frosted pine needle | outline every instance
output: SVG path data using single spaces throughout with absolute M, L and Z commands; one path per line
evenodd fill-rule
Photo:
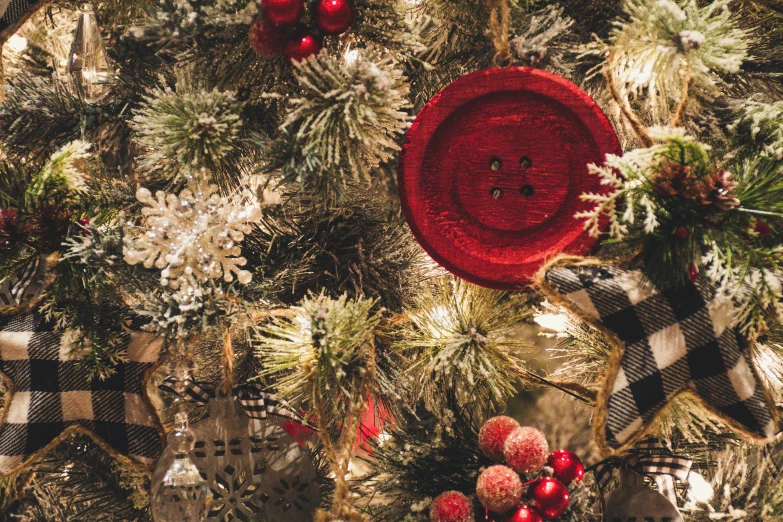
M 488 400 L 500 401 L 508 397 L 514 390 L 515 372 L 512 348 L 521 346 L 514 338 L 515 327 L 530 314 L 529 309 L 520 307 L 508 293 L 481 288 L 456 279 L 447 279 L 440 284 L 437 293 L 424 293 L 410 313 L 411 321 L 400 348 L 410 354 L 412 364 L 409 371 L 413 380 L 418 382 L 420 393 L 433 411 L 437 412 L 441 406 L 436 400 L 447 392 L 453 393 L 459 401 L 484 403 Z
M 151 172 L 158 172 L 170 180 L 183 175 L 187 177 L 202 176 L 201 171 L 211 169 L 220 164 L 238 145 L 241 122 L 239 115 L 241 104 L 237 101 L 233 92 L 214 90 L 209 91 L 185 87 L 186 83 L 181 80 L 174 89 L 167 87 L 152 88 L 144 98 L 144 102 L 131 121 L 136 140 L 143 150 L 139 160 L 140 167 Z
M 737 28 L 736 20 L 728 8 L 730 0 L 717 0 L 701 7 L 696 0 L 626 0 L 624 9 L 628 19 L 617 22 L 609 44 L 599 45 L 598 49 L 607 59 L 605 67 L 615 75 L 622 95 L 628 97 L 646 94 L 645 106 L 656 124 L 667 124 L 672 108 L 682 96 L 686 71 L 690 71 L 692 78 L 691 92 L 710 100 L 720 94 L 721 75 L 737 73 L 747 56 L 749 32 Z
M 752 101 L 747 101 L 739 108 L 738 117 L 730 129 L 734 134 L 734 142 L 741 147 L 747 148 L 746 152 L 751 155 L 757 152 L 778 160 L 783 159 L 783 102 L 776 102 L 771 104 Z
M 43 199 L 53 200 L 57 198 L 69 199 L 76 194 L 84 194 L 87 190 L 86 162 L 90 155 L 91 144 L 77 139 L 65 145 L 52 155 L 50 159 L 36 177 L 32 180 L 27 192 L 28 196 L 34 200 L 39 202 Z
M 290 135 L 294 147 L 310 166 L 317 164 L 318 168 L 293 168 L 283 174 L 290 179 L 302 182 L 306 185 L 323 184 L 315 178 L 320 176 L 329 177 L 326 184 L 339 188 L 352 182 L 369 180 L 371 171 L 385 162 L 392 160 L 399 149 L 398 140 L 407 128 L 410 117 L 405 110 L 411 106 L 408 100 L 409 86 L 399 66 L 391 56 L 379 54 L 370 50 L 351 50 L 343 56 L 325 51 L 312 58 L 295 64 L 295 74 L 302 90 L 302 96 L 291 100 L 287 117 L 281 128 Z
M 335 413 L 345 413 L 354 402 L 366 398 L 356 396 L 355 391 L 369 364 L 373 364 L 372 347 L 374 332 L 380 321 L 380 312 L 374 309 L 375 301 L 371 299 L 348 299 L 345 294 L 336 300 L 323 294 L 304 298 L 300 305 L 291 309 L 291 317 L 277 318 L 263 328 L 256 342 L 256 354 L 263 366 L 262 374 L 276 377 L 276 389 L 282 396 L 297 402 L 307 400 L 308 382 L 312 381 L 317 391 L 329 399 L 322 402 Z M 337 424 L 343 421 L 340 417 L 331 417 L 326 422 Z

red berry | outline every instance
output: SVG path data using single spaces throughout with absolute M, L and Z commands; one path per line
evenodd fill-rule
M 687 238 L 689 234 L 688 229 L 685 227 L 678 227 L 675 231 L 674 235 L 677 239 L 682 240 L 688 239 Z
M 314 36 L 305 33 L 305 35 L 289 40 L 286 45 L 284 53 L 287 59 L 292 62 L 295 61 L 299 62 L 319 52 L 322 46 Z
M 273 58 L 282 56 L 286 45 L 286 35 L 283 29 L 258 16 L 254 21 L 250 28 L 248 36 L 251 47 L 261 56 L 265 58 Z
M 544 518 L 549 519 L 557 518 L 566 510 L 569 504 L 569 498 L 567 489 L 561 482 L 554 478 L 550 477 L 542 477 L 535 482 L 531 487 L 528 494 L 535 500 L 537 510 Z
M 335 35 L 340 34 L 349 29 L 353 21 L 354 15 L 352 7 L 348 0 L 319 0 L 316 6 L 315 15 L 315 19 L 317 27 L 326 34 Z
M 505 521 L 506 522 L 543 522 L 541 515 L 533 508 L 523 504 L 513 511 Z
M 304 9 L 304 4 L 302 0 L 263 0 L 262 5 L 262 11 L 264 16 L 269 22 L 283 26 L 288 26 L 296 24 L 303 13 Z
M 457 491 L 448 491 L 435 498 L 430 507 L 430 520 L 433 522 L 474 522 L 474 511 L 472 503 L 465 495 Z
M 549 451 L 548 443 L 543 433 L 531 427 L 520 427 L 512 431 L 508 436 L 504 445 L 504 454 L 507 464 L 516 471 L 522 473 L 530 473 L 537 472 L 545 465 Z
M 698 270 L 696 266 L 692 264 L 689 269 L 689 276 L 692 281 L 696 281 L 698 279 L 699 275 L 699 274 Z
M 770 226 L 766 223 L 757 219 L 754 227 L 754 231 L 761 237 L 766 237 L 771 234 L 771 230 Z
M 580 458 L 574 453 L 568 450 L 560 449 L 550 454 L 547 460 L 546 465 L 553 469 L 553 473 L 554 477 L 564 484 L 569 485 L 573 482 L 579 482 L 583 479 L 585 470 L 584 466 Z
M 506 416 L 496 416 L 487 420 L 482 427 L 479 433 L 478 443 L 482 453 L 492 460 L 501 463 L 504 459 L 504 444 L 509 434 L 515 429 L 520 427 L 519 423 L 513 418 Z
M 478 477 L 476 488 L 477 497 L 483 506 L 491 511 L 499 513 L 509 511 L 518 505 L 522 496 L 522 483 L 517 473 L 507 466 L 499 465 L 493 465 L 484 470 Z

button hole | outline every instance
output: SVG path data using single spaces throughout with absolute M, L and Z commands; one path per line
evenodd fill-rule
M 525 197 L 531 197 L 533 196 L 535 191 L 533 186 L 528 184 L 526 184 L 522 186 L 520 190 L 521 194 Z
M 493 157 L 490 161 L 490 166 L 491 170 L 496 171 L 501 169 L 502 167 L 502 162 L 499 158 L 495 157 Z
M 530 168 L 532 165 L 532 161 L 529 157 L 525 156 L 523 156 L 520 160 L 520 164 L 521 168 L 526 169 Z
M 491 189 L 490 193 L 493 198 L 497 200 L 501 198 L 503 194 L 503 193 L 502 189 L 495 187 Z

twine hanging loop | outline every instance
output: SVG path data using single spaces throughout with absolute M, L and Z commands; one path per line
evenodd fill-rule
M 510 9 L 508 0 L 489 0 L 490 8 L 490 14 L 489 27 L 493 45 L 496 51 L 493 61 L 496 66 L 500 67 L 510 65 L 511 61 L 511 47 L 509 41 L 509 27 Z

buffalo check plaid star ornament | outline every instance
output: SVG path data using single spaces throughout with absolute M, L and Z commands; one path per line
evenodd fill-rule
M 777 413 L 770 396 L 755 373 L 745 338 L 731 326 L 732 304 L 730 300 L 716 294 L 714 287 L 704 276 L 680 286 L 657 288 L 645 278 L 640 270 L 562 258 L 543 270 L 542 286 L 548 295 L 608 335 L 615 346 L 615 352 L 610 360 L 606 380 L 597 400 L 596 437 L 604 450 L 620 450 L 630 446 L 644 436 L 670 400 L 681 393 L 689 393 L 697 397 L 705 407 L 733 429 L 751 438 L 769 440 L 776 434 Z
M 105 380 L 91 379 L 88 371 L 72 354 L 67 340 L 37 313 L 0 318 L 0 366 L 11 392 L 7 398 L 3 421 L 0 431 L 0 474 L 6 475 L 23 469 L 70 434 L 80 432 L 89 436 L 115 457 L 144 468 L 150 466 L 161 453 L 161 433 L 158 417 L 146 398 L 145 385 L 147 376 L 156 365 L 163 341 L 148 333 L 132 332 L 126 335 L 127 360 L 118 364 L 115 374 Z
M 48 4 L 51 0 L 0 0 L 0 51 L 2 48 L 2 44 L 16 32 L 27 19 L 39 9 Z

